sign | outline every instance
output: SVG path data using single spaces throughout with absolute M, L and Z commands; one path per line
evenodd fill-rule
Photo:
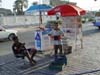
M 35 33 L 35 47 L 37 50 L 41 50 L 41 33 L 39 31 Z
M 35 39 L 34 37 L 35 41 L 35 48 L 39 51 L 49 50 L 53 48 L 53 46 L 51 42 L 50 37 L 49 38 L 48 33 L 40 30 L 39 31 L 35 31 Z

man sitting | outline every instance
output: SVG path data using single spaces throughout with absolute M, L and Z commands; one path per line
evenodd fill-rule
M 33 58 L 37 52 L 37 50 L 33 48 L 26 49 L 25 44 L 26 43 L 23 43 L 19 42 L 19 40 L 17 36 L 16 36 L 12 38 L 13 42 L 14 42 L 12 46 L 12 49 L 16 57 L 18 57 L 19 54 L 27 57 L 31 64 L 35 64 L 36 62 L 37 61 L 33 60 Z

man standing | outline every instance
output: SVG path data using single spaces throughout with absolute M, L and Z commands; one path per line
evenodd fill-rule
M 53 39 L 54 49 L 54 53 L 56 58 L 58 54 L 58 53 L 58 49 L 60 53 L 59 54 L 62 55 L 62 44 L 61 40 L 62 36 L 64 36 L 63 32 L 58 28 L 58 23 L 55 23 L 54 29 L 49 33 L 49 36 Z

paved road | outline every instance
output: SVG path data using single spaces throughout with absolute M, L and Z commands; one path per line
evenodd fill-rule
M 34 30 L 37 29 L 32 26 L 29 27 L 28 27 L 24 28 L 26 27 L 22 28 L 23 27 L 17 28 L 12 28 L 19 31 L 18 34 L 18 35 L 20 39 L 20 41 L 25 42 L 27 46 L 28 44 L 28 46 L 31 45 L 31 47 L 34 42 L 34 38 L 33 40 L 34 34 Z M 97 28 L 95 27 L 90 23 L 83 25 L 83 31 L 84 37 L 94 35 L 94 34 L 99 32 Z M 3 41 L 5 42 L 0 42 L 0 56 L 6 54 L 11 53 L 12 52 L 11 48 L 12 42 L 10 41 Z
M 34 27 L 31 27 L 27 28 L 12 28 L 18 30 L 18 34 L 20 41 L 27 43 L 25 44 L 28 45 L 26 44 L 31 44 L 31 46 L 33 42 L 34 44 L 33 39 L 34 41 L 34 29 L 35 31 Z M 12 42 L 13 41 L 9 41 L 5 40 L 7 41 L 0 42 L 0 55 L 4 55 L 12 52 L 11 48 Z
M 84 34 L 83 41 L 84 47 L 83 49 L 73 50 L 73 53 L 66 57 L 68 57 L 68 64 L 64 69 L 63 67 L 63 71 L 59 72 L 57 72 L 53 73 L 53 72 L 48 70 L 46 64 L 45 67 L 43 67 L 35 71 L 33 70 L 35 69 L 31 69 L 27 72 L 26 73 L 25 71 L 26 75 L 49 75 L 46 73 L 49 73 L 51 75 L 100 75 L 100 50 L 99 51 L 100 47 L 100 30 L 97 30 L 99 29 L 93 26 L 91 25 L 93 24 L 88 23 L 90 24 L 84 25 L 83 26 L 83 36 Z M 21 41 L 30 42 L 32 42 L 33 38 L 32 39 L 33 34 L 32 36 L 33 32 L 30 30 L 32 29 L 28 30 L 27 32 L 20 32 L 19 34 Z M 8 63 L 8 67 L 7 65 L 1 68 L 5 68 L 7 67 L 8 69 L 9 71 L 13 69 L 8 68 L 10 66 L 15 64 L 13 63 L 9 64 Z M 0 46 L 4 44 L 8 44 L 12 42 L 2 42 L 4 43 L 0 43 Z M 18 75 L 15 71 L 12 73 L 16 73 L 15 75 Z M 16 69 L 15 67 L 16 71 L 19 71 Z M 29 36 L 30 34 L 31 36 L 31 37 Z M 4 46 L 3 50 L 5 48 Z M 24 35 L 24 39 L 23 37 Z M 28 39 L 29 38 L 31 39 Z

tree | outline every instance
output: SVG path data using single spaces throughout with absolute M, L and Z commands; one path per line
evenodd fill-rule
M 13 11 L 18 15 L 23 15 L 24 14 L 24 10 L 23 9 L 28 7 L 28 0 L 17 0 L 14 2 Z
M 37 5 L 39 3 L 37 2 L 33 2 L 32 5 Z

